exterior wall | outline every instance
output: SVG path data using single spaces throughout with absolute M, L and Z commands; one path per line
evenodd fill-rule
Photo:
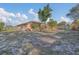
M 24 27 L 26 30 L 32 31 L 32 27 L 30 23 L 28 24 Z
M 49 32 L 50 31 L 57 30 L 54 28 L 51 30 L 51 29 L 48 24 L 45 24 L 37 22 L 29 22 L 29 23 L 18 25 L 17 28 L 18 31 L 42 31 Z M 36 28 L 33 28 L 33 24 L 34 26 Z
M 32 31 L 31 23 L 27 23 L 29 24 L 24 24 L 17 26 L 17 30 L 20 31 L 20 30 L 23 31 Z

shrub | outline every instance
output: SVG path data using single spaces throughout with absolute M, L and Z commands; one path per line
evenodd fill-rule
M 40 24 L 34 23 L 32 25 L 32 29 L 36 30 L 40 30 Z
M 75 20 L 71 25 L 71 29 L 74 30 L 79 30 L 79 19 L 77 20 Z
M 4 27 L 4 23 L 0 21 L 0 31 L 2 31 Z
M 48 25 L 52 31 L 53 30 L 56 29 L 57 25 L 57 22 L 53 20 L 49 22 L 48 21 Z

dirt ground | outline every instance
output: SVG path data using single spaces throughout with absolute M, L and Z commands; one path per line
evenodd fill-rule
M 79 32 L 77 31 L 61 31 L 48 33 L 44 32 L 29 32 L 25 31 L 27 32 L 0 32 L 0 54 L 3 55 L 7 54 L 8 55 L 68 55 L 79 54 Z

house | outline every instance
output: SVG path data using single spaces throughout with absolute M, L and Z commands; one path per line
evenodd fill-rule
M 25 23 L 21 24 L 20 24 L 16 26 L 17 30 L 28 31 L 33 31 L 34 27 L 33 25 L 38 25 L 39 27 L 41 23 L 36 21 L 32 21 L 28 22 Z
M 69 29 L 69 24 L 67 22 L 63 21 L 58 24 L 58 29 L 61 30 L 65 30 Z
M 29 22 L 25 22 L 27 23 L 20 24 L 16 26 L 18 32 L 19 31 L 42 31 L 47 32 L 52 31 L 50 27 L 49 29 L 49 25 L 47 24 L 35 21 L 31 21 Z

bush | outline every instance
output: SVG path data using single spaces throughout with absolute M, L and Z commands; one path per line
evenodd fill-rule
M 57 25 L 57 22 L 53 20 L 49 22 L 48 21 L 48 25 L 52 31 L 53 30 L 56 29 Z
M 71 25 L 71 29 L 74 30 L 79 30 L 79 19 L 77 20 L 75 20 Z
M 33 25 L 32 23 L 32 29 L 36 30 L 40 30 L 40 24 L 38 24 L 34 23 Z
M 4 23 L 2 22 L 0 22 L 0 31 L 2 31 L 4 27 Z

